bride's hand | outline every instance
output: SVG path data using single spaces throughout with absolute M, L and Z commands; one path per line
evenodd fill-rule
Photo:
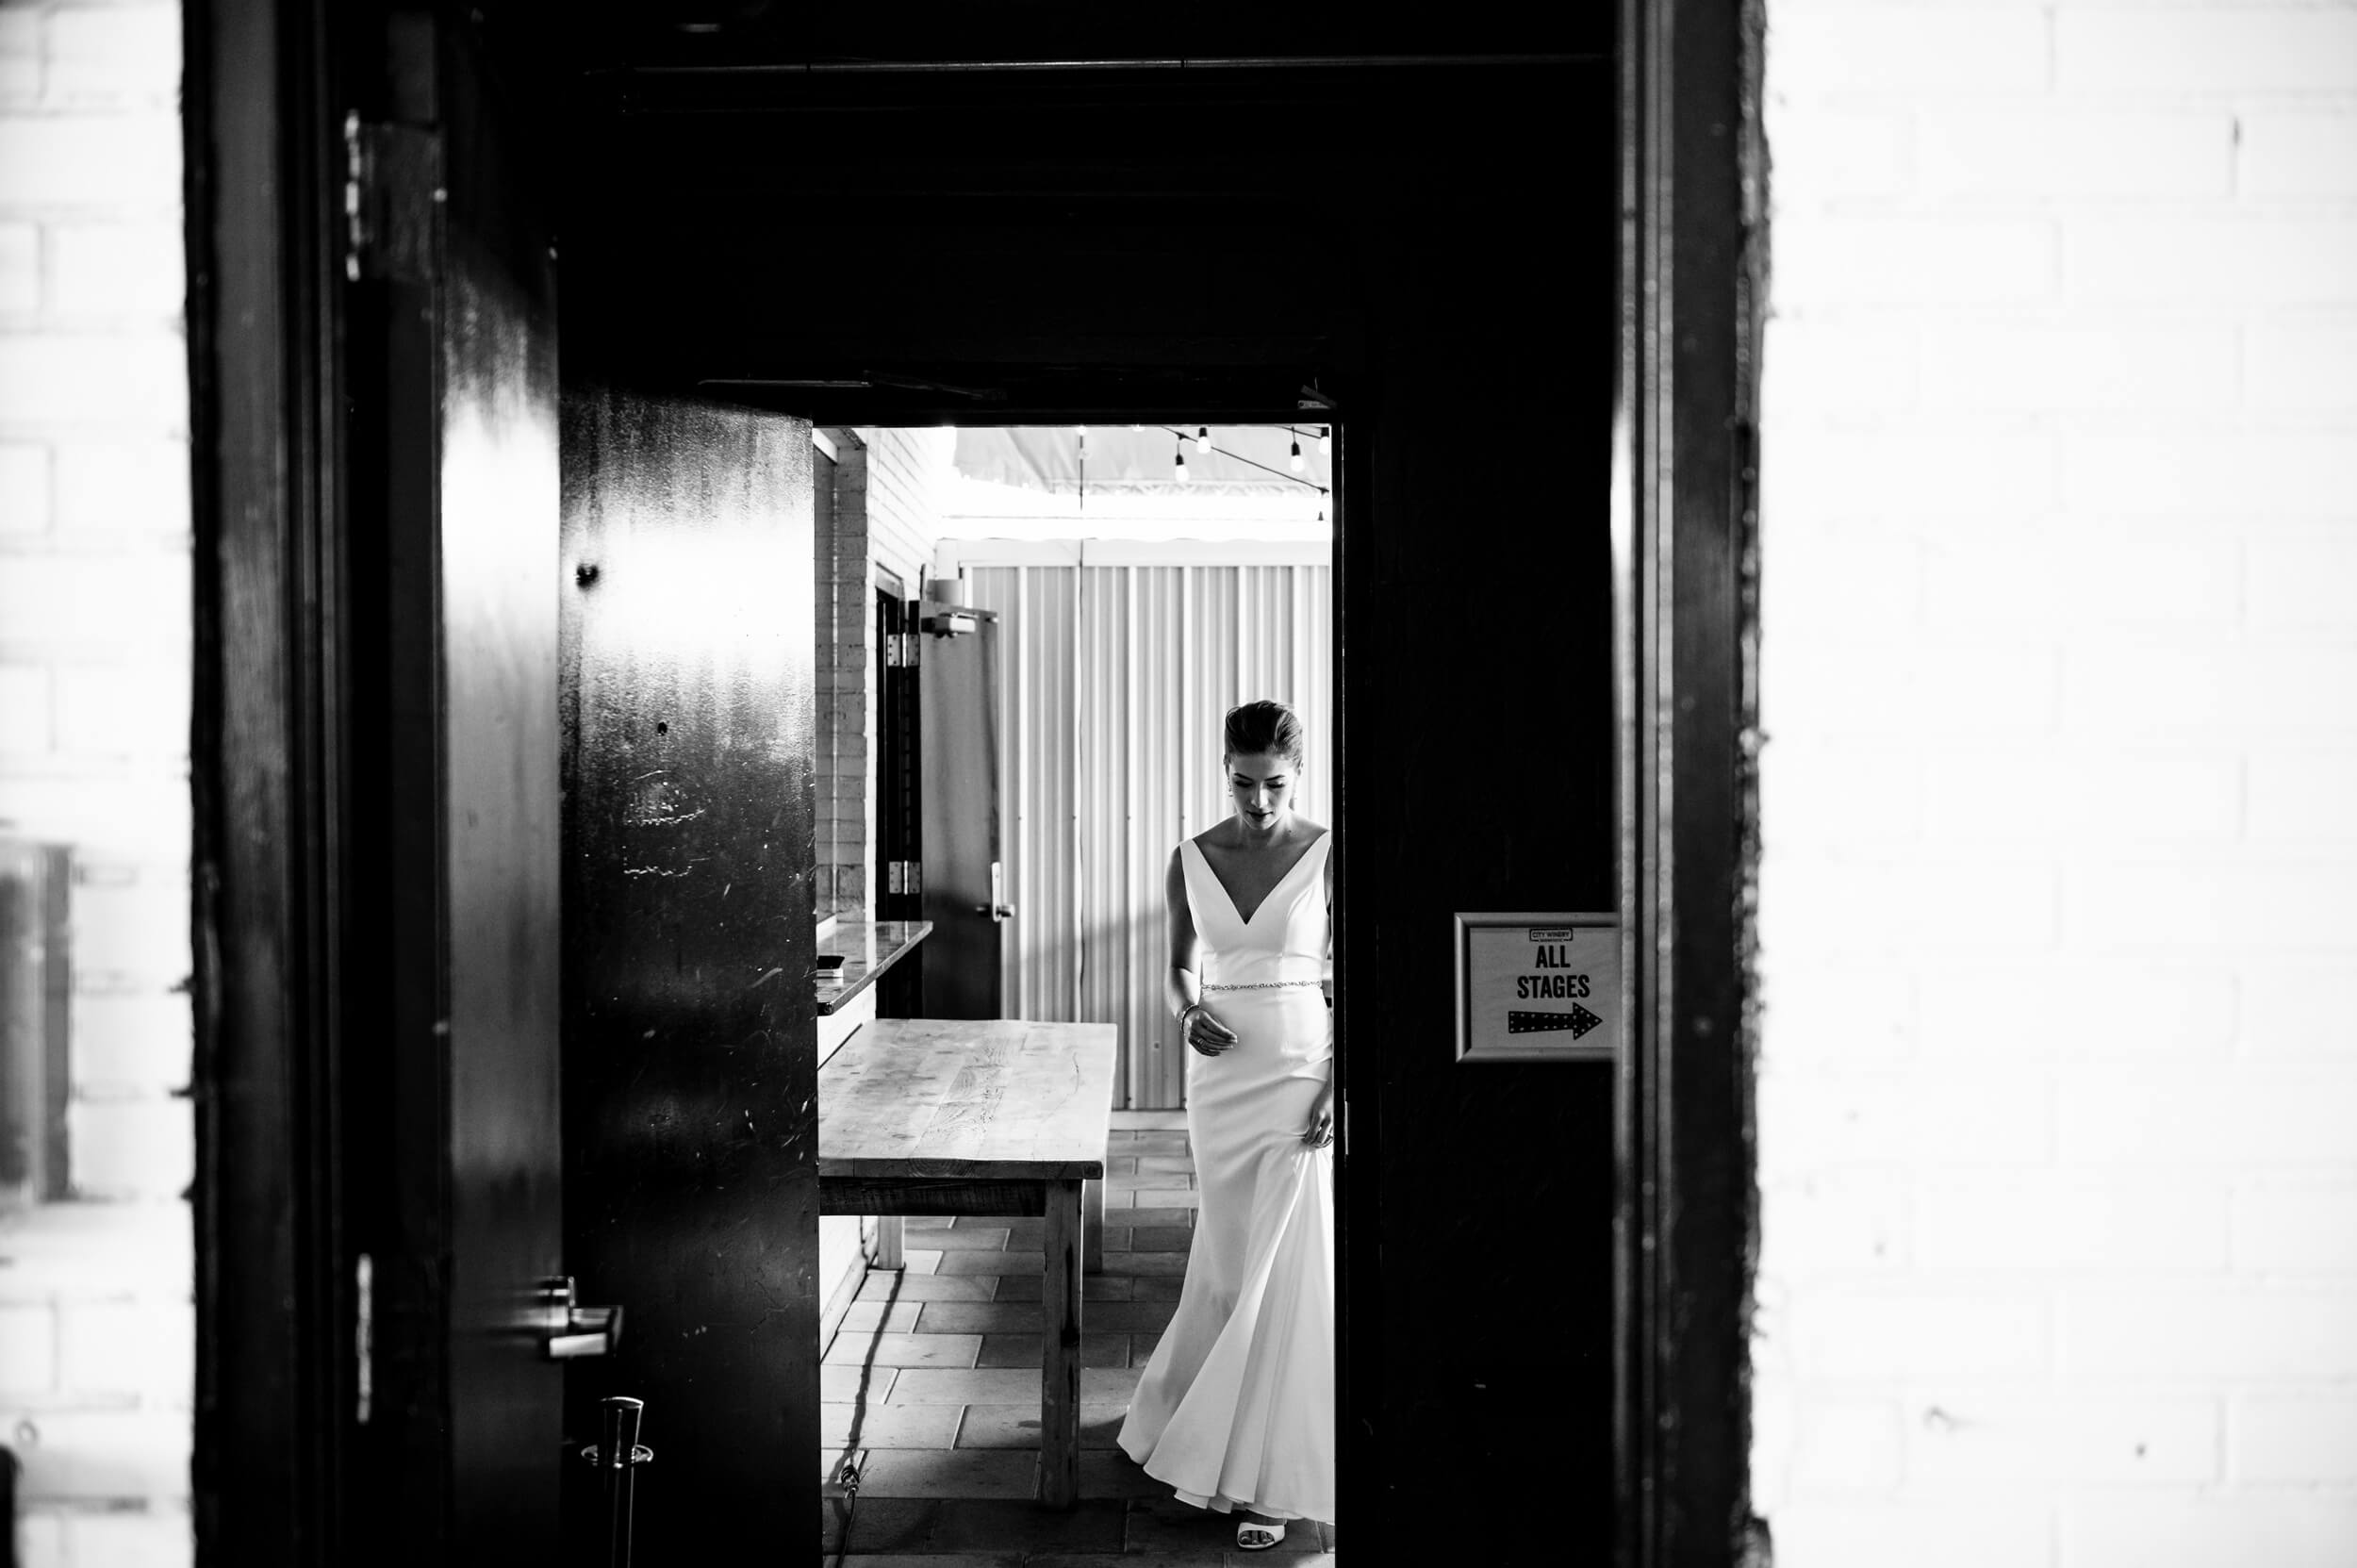
M 1330 1084 L 1315 1102 L 1302 1141 L 1313 1147 L 1325 1147 L 1332 1143 L 1334 1136 L 1332 1103 L 1333 1096 Z
M 1234 1032 L 1213 1016 L 1206 1006 L 1196 1004 L 1189 1009 L 1184 1023 L 1184 1037 L 1187 1043 L 1200 1053 L 1214 1058 L 1237 1042 Z

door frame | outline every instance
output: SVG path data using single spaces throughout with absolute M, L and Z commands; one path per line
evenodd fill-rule
M 340 812 L 341 627 L 337 616 L 344 530 L 338 212 L 341 154 L 331 9 L 322 0 L 260 5 L 186 0 L 183 39 L 195 632 L 192 726 L 195 1183 L 197 1359 L 191 1491 L 199 1562 L 326 1562 L 339 1551 L 352 1459 L 346 1445 L 352 1291 L 340 1263 L 343 1179 L 337 1154 L 340 926 L 335 871 L 348 827 Z
M 1621 886 L 1624 927 L 1632 932 L 1633 1022 L 1618 1081 L 1617 1322 L 1619 1559 L 1623 1565 L 1766 1563 L 1768 1537 L 1750 1508 L 1750 1324 L 1756 1244 L 1755 900 L 1757 849 L 1757 355 L 1767 286 L 1766 157 L 1760 116 L 1765 1 L 1620 0 L 1621 338 L 1615 394 L 1613 532 L 1619 572 Z
M 336 1158 L 340 998 L 337 872 L 352 825 L 342 811 L 339 589 L 342 538 L 341 111 L 333 8 L 321 0 L 185 0 L 184 103 L 196 630 L 192 772 L 198 1345 L 192 1493 L 200 1562 L 334 1561 L 353 1510 L 348 1430 L 354 1298 L 340 1261 L 351 1173 Z M 1615 535 L 1626 551 L 1621 833 L 1624 916 L 1636 933 L 1638 1012 L 1620 1082 L 1619 1303 L 1621 1562 L 1643 1565 L 1753 1561 L 1763 1542 L 1749 1509 L 1748 1314 L 1756 1229 L 1750 900 L 1755 867 L 1756 386 L 1766 233 L 1759 85 L 1763 5 L 1621 0 L 1622 335 L 1615 434 Z

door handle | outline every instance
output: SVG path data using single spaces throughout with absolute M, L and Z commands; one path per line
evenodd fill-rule
M 990 902 L 976 906 L 975 913 L 988 916 L 996 923 L 1002 922 L 1014 915 L 1015 911 L 1013 905 L 1005 901 L 1003 861 L 993 861 L 990 865 Z
M 623 1310 L 619 1307 L 585 1307 L 576 1303 L 574 1277 L 555 1277 L 542 1282 L 543 1297 L 547 1304 L 562 1312 L 562 1326 L 547 1335 L 544 1345 L 547 1360 L 563 1360 L 612 1354 L 619 1343 L 623 1325 Z

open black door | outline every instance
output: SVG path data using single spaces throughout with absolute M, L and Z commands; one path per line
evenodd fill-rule
M 548 1348 L 565 1327 L 559 1098 L 558 503 L 555 286 L 545 214 L 534 195 L 531 86 L 479 13 L 370 5 L 347 12 L 348 354 L 345 708 L 348 723 L 342 1102 L 358 1459 L 345 1551 L 383 1562 L 545 1560 L 558 1541 L 564 1369 Z
M 625 1304 L 628 1327 L 612 1358 L 578 1363 L 568 1396 L 577 1434 L 590 1436 L 600 1398 L 619 1394 L 645 1401 L 644 1441 L 656 1456 L 637 1486 L 637 1563 L 650 1566 L 806 1560 L 818 1502 L 817 1106 L 813 882 L 816 765 L 811 439 L 808 421 L 604 385 L 573 369 L 584 316 L 569 320 L 564 409 L 565 1089 L 568 1251 L 587 1298 Z

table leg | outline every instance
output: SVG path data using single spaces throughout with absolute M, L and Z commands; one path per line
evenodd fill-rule
M 1076 1506 L 1079 1487 L 1081 1295 L 1081 1181 L 1070 1180 L 1046 1182 L 1043 1301 L 1043 1366 L 1040 1474 L 1041 1499 L 1048 1506 L 1064 1510 Z
M 878 1216 L 876 1237 L 872 1266 L 880 1269 L 896 1270 L 905 1267 L 904 1237 L 904 1217 L 897 1214 Z
M 1082 1184 L 1082 1266 L 1084 1274 L 1098 1275 L 1104 1272 L 1105 1192 L 1102 1180 L 1085 1180 Z

